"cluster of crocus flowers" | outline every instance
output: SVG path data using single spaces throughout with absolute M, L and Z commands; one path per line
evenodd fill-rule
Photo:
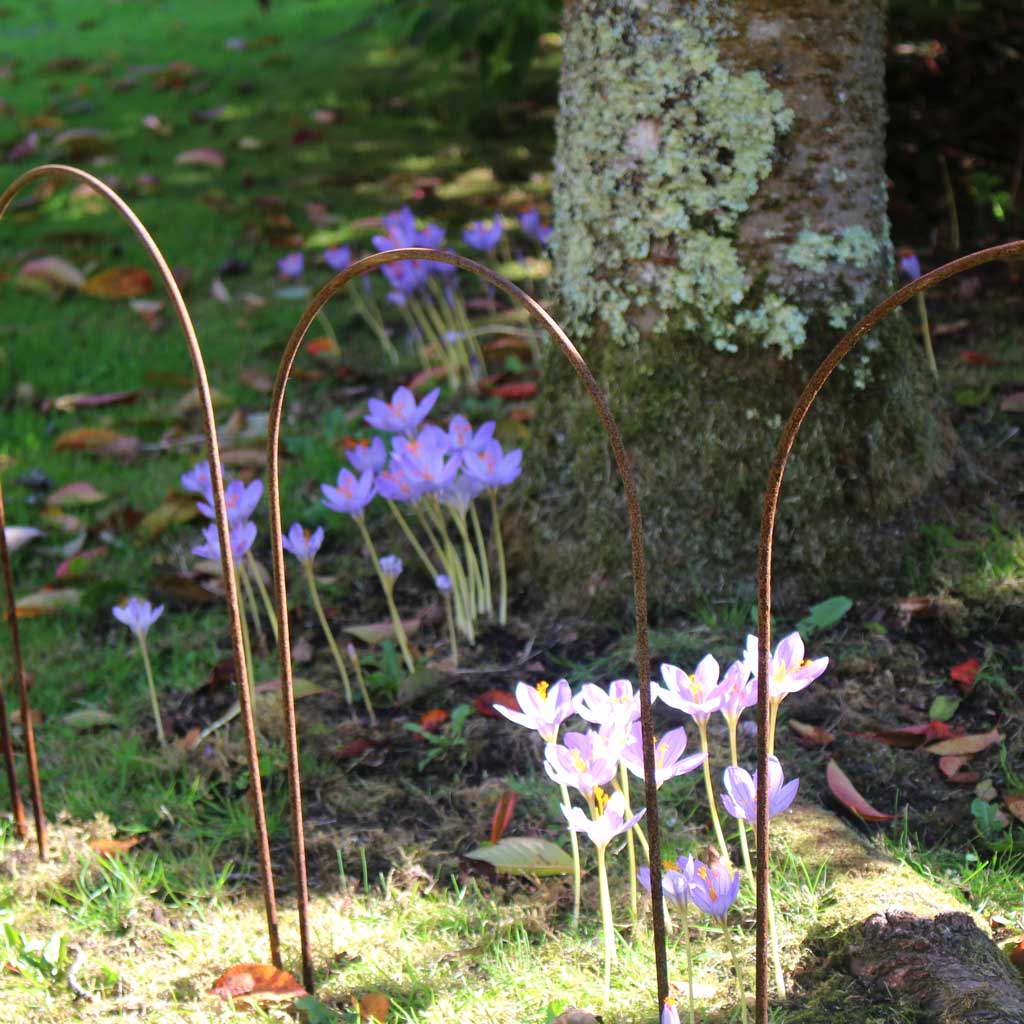
M 147 637 L 149 629 L 160 617 L 164 610 L 164 605 L 153 606 L 149 601 L 132 596 L 126 603 L 112 607 L 113 617 L 129 628 L 138 641 L 142 655 L 157 736 L 162 747 L 166 747 L 166 741 L 147 644 Z
M 728 910 L 735 901 L 744 875 L 754 885 L 746 828 L 757 816 L 757 776 L 739 765 L 738 726 L 742 714 L 757 702 L 757 639 L 749 636 L 743 656 L 722 672 L 717 661 L 708 654 L 689 672 L 668 663 L 661 665 L 662 684 L 651 683 L 651 699 L 694 720 L 701 750 L 688 755 L 686 726 L 679 726 L 654 739 L 655 783 L 659 788 L 679 776 L 701 768 L 717 848 L 707 863 L 683 855 L 661 876 L 664 899 L 682 911 L 690 996 L 689 1018 L 694 1020 L 692 963 L 687 912 L 691 904 L 720 923 L 734 963 L 738 996 L 744 1021 L 746 1008 L 740 964 L 727 923 Z M 634 813 L 630 804 L 629 776 L 645 778 L 639 695 L 628 680 L 614 680 L 606 689 L 586 682 L 572 698 L 567 683 L 560 680 L 557 698 L 553 702 L 547 684 L 517 686 L 518 712 L 497 708 L 508 719 L 538 732 L 545 742 L 544 764 L 547 775 L 562 788 L 562 809 L 571 832 L 587 834 L 597 847 L 602 916 L 605 925 L 606 989 L 614 950 L 609 909 L 605 902 L 605 856 L 616 836 L 627 835 L 631 878 L 650 890 L 650 864 L 636 869 L 632 847 L 634 833 L 647 855 L 646 839 L 637 824 L 643 812 Z M 795 632 L 781 640 L 770 658 L 769 693 L 773 731 L 780 702 L 789 694 L 807 687 L 826 670 L 828 658 L 807 659 L 801 638 Z M 789 808 L 797 793 L 799 780 L 786 781 L 783 768 L 773 752 L 768 759 L 768 813 L 775 816 Z M 722 775 L 721 797 L 716 796 L 708 724 L 716 713 L 724 717 L 729 737 L 729 762 Z M 719 798 L 725 811 L 736 820 L 744 870 L 735 869 L 718 811 Z M 777 985 L 785 996 L 777 942 L 773 901 L 769 899 L 769 915 Z M 559 740 L 559 728 L 575 713 L 592 727 L 583 732 L 566 731 Z M 572 788 L 580 794 L 586 808 L 574 805 L 566 794 Z M 674 1003 L 667 1005 L 662 1019 L 679 1020 Z
M 408 387 L 397 387 L 388 401 L 370 398 L 366 425 L 389 436 L 387 444 L 381 435 L 352 444 L 348 451 L 349 468 L 340 469 L 334 482 L 321 485 L 322 503 L 332 511 L 350 516 L 356 524 L 384 591 L 400 647 L 410 672 L 414 666 L 394 600 L 395 578 L 377 554 L 365 520 L 365 509 L 376 498 L 381 498 L 400 527 L 418 561 L 444 597 L 456 630 L 473 644 L 478 617 L 495 614 L 502 625 L 507 621 L 508 588 L 497 496 L 498 489 L 516 480 L 521 470 L 521 450 L 506 451 L 494 437 L 494 421 L 475 427 L 462 415 L 453 415 L 446 428 L 425 422 L 440 394 L 436 388 L 419 400 Z M 486 538 L 476 499 L 487 499 L 491 516 L 490 545 Z M 496 566 L 498 581 L 497 610 L 492 585 L 492 561 Z

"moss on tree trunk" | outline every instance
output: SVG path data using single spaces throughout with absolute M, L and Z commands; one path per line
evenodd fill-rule
M 670 614 L 698 598 L 752 592 L 761 497 L 778 431 L 804 382 L 841 332 L 888 290 L 892 270 L 884 190 L 883 5 L 880 0 L 725 4 L 576 0 L 567 4 L 554 190 L 556 311 L 607 390 L 634 462 L 645 510 L 653 610 Z M 904 539 L 897 523 L 942 468 L 945 450 L 921 356 L 905 320 L 895 320 L 866 342 L 822 397 L 799 440 L 783 490 L 778 540 L 777 597 L 783 600 L 867 581 L 874 587 L 899 569 Z M 556 357 L 548 365 L 530 461 L 520 553 L 542 551 L 548 592 L 567 605 L 589 598 L 591 610 L 622 611 L 629 568 L 623 507 L 610 456 L 584 394 Z

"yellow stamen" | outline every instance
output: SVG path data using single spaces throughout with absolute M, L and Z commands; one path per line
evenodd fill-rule
M 608 794 L 600 787 L 595 787 L 594 792 L 594 801 L 599 815 L 604 813 L 609 800 Z
M 548 695 L 549 683 L 543 680 L 536 685 L 536 690 L 542 701 L 546 701 Z

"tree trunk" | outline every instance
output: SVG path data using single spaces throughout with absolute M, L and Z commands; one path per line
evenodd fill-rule
M 653 608 L 664 615 L 706 599 L 753 592 L 760 503 L 777 434 L 807 378 L 846 327 L 888 291 L 892 276 L 884 176 L 884 0 L 748 0 L 744 3 L 699 4 L 670 0 L 569 0 L 566 7 L 554 187 L 556 312 L 608 392 L 633 459 L 644 506 Z M 939 473 L 947 456 L 924 363 L 906 320 L 899 319 L 862 345 L 828 388 L 804 428 L 785 482 L 777 538 L 776 597 L 781 601 L 880 582 L 897 571 L 905 548 L 905 511 Z M 622 612 L 629 568 L 624 513 L 611 459 L 585 395 L 556 358 L 547 368 L 530 461 L 521 544 L 546 575 L 547 593 L 568 606 L 590 596 L 590 612 Z

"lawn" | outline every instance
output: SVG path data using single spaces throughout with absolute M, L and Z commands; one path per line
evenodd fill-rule
M 0 225 L 0 461 L 8 523 L 45 531 L 13 556 L 18 599 L 41 594 L 42 613 L 20 619 L 53 849 L 46 865 L 0 821 L 0 1022 L 292 1020 L 286 1007 L 229 1007 L 208 990 L 232 964 L 268 962 L 241 732 L 231 722 L 193 741 L 232 707 L 227 618 L 213 577 L 195 567 L 201 522 L 179 480 L 203 455 L 186 347 L 158 285 L 130 301 L 24 279 L 27 262 L 59 256 L 89 279 L 111 268 L 147 266 L 126 225 L 85 190 L 40 184 L 23 191 Z M 310 294 L 331 276 L 323 251 L 346 245 L 367 253 L 384 214 L 408 202 L 419 217 L 440 222 L 456 246 L 468 220 L 503 216 L 508 244 L 490 260 L 531 292 L 546 295 L 548 261 L 516 217 L 534 206 L 548 219 L 558 41 L 547 40 L 525 96 L 488 114 L 471 68 L 444 69 L 348 20 L 344 3 L 282 0 L 265 16 L 253 0 L 158 5 L 55 1 L 0 9 L 0 142 L 10 154 L 1 182 L 43 161 L 79 163 L 124 194 L 157 241 L 181 284 L 206 357 L 229 474 L 260 478 L 270 386 L 284 345 Z M 541 770 L 541 748 L 478 698 L 546 678 L 604 682 L 633 674 L 631 637 L 586 621 L 540 623 L 519 566 L 506 627 L 484 621 L 477 644 L 452 665 L 442 602 L 425 574 L 407 571 L 396 594 L 421 668 L 410 678 L 394 642 L 360 644 L 360 660 L 381 722 L 347 713 L 333 662 L 298 572 L 290 586 L 296 675 L 308 683 L 298 706 L 318 997 L 341 1020 L 367 992 L 390 999 L 389 1021 L 422 1024 L 471 1018 L 542 1024 L 574 1004 L 621 1023 L 653 1020 L 653 957 L 646 919 L 631 920 L 625 856 L 614 857 L 613 900 L 620 931 L 610 999 L 601 998 L 602 951 L 596 874 L 588 860 L 581 929 L 570 928 L 572 885 L 567 879 L 498 876 L 463 855 L 488 839 L 501 794 L 517 795 L 510 832 L 565 842 L 557 793 Z M 1019 439 L 1022 336 L 1011 295 L 954 293 L 929 306 L 939 327 L 971 319 L 969 348 L 962 328 L 938 333 L 943 387 L 962 448 L 956 472 L 908 551 L 904 598 L 859 599 L 842 619 L 812 623 L 810 649 L 831 659 L 829 675 L 787 704 L 788 718 L 820 731 L 810 739 L 783 723 L 779 752 L 809 805 L 830 800 L 824 764 L 835 755 L 862 794 L 893 821 L 856 826 L 873 844 L 981 914 L 1001 943 L 1024 934 L 1020 887 L 1024 833 L 1007 800 L 1023 790 L 1024 566 Z M 412 381 L 422 394 L 433 380 L 410 351 L 393 365 L 365 323 L 360 296 L 337 298 L 296 366 L 283 429 L 283 521 L 326 528 L 317 573 L 334 630 L 388 619 L 354 524 L 321 505 L 319 484 L 333 480 L 363 426 L 368 401 Z M 819 994 L 829 956 L 816 929 L 837 903 L 843 879 L 831 866 L 782 845 L 775 870 L 783 957 L 795 999 L 773 1010 L 773 1020 L 799 1022 L 805 993 L 851 1005 L 862 1019 L 893 1024 L 916 1017 L 845 982 L 837 995 Z M 506 448 L 528 440 L 541 342 L 482 286 L 466 285 L 467 306 L 485 341 L 482 387 L 443 387 L 434 418 L 492 419 Z M 299 976 L 282 720 L 268 618 L 254 640 L 261 767 L 282 918 L 285 966 Z M 749 601 L 706 606 L 653 632 L 654 664 L 736 659 L 752 621 Z M 968 763 L 977 780 L 953 784 L 891 730 L 936 719 L 972 736 L 997 728 L 1003 740 Z M 167 605 L 148 638 L 169 750 L 159 749 L 138 649 L 109 609 L 133 593 Z M 711 1021 L 728 1021 L 734 996 L 719 928 L 696 922 L 698 993 Z M 697 852 L 709 834 L 694 775 L 663 792 L 668 854 Z M 734 918 L 748 981 L 751 975 L 753 900 L 744 886 Z M 414 566 L 399 532 L 374 512 L 370 530 Z M 438 709 L 453 717 L 427 738 L 410 728 Z M 685 984 L 678 930 L 669 942 L 673 985 Z M 263 504 L 254 554 L 264 572 L 270 563 Z M 278 261 L 303 251 L 302 274 L 282 273 Z M 949 674 L 973 660 L 969 683 Z M 780 637 L 807 612 L 775 624 Z

